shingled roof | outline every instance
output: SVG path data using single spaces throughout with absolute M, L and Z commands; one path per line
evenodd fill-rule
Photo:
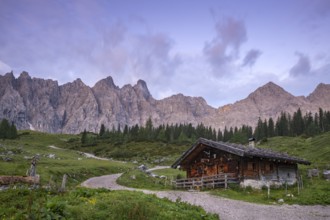
M 284 153 L 275 152 L 267 149 L 263 149 L 255 147 L 245 146 L 240 144 L 236 144 L 225 142 L 217 142 L 203 138 L 199 138 L 194 145 L 185 152 L 172 166 L 172 168 L 175 168 L 183 162 L 187 157 L 187 156 L 191 154 L 194 150 L 202 145 L 211 147 L 220 150 L 239 156 L 244 157 L 255 157 L 271 159 L 302 164 L 308 165 L 312 164 L 309 161 L 288 155 Z

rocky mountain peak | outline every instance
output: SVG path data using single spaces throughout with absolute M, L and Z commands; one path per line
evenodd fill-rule
M 118 88 L 114 83 L 113 78 L 110 76 L 108 76 L 108 77 L 99 81 L 95 84 L 93 88 L 95 89 L 95 88 L 99 89 L 114 88 Z
M 13 84 L 15 80 L 15 78 L 13 74 L 13 72 L 8 72 L 10 73 L 6 73 L 4 76 L 0 76 L 2 79 L 0 83 L 3 83 L 8 85 L 9 84 Z M 0 84 L 1 85 L 4 87 L 4 85 Z
M 5 74 L 4 77 L 10 79 L 15 79 L 13 72 L 9 72 Z
M 320 83 L 316 88 L 309 96 L 320 96 L 329 95 L 330 89 L 330 84 L 328 84 Z
M 145 81 L 140 79 L 141 80 L 138 80 L 137 84 L 133 87 L 136 91 L 137 93 L 142 95 L 145 99 L 147 99 L 151 97 L 151 95 L 148 89 L 147 85 Z
M 307 98 L 308 100 L 319 107 L 324 106 L 326 106 L 330 108 L 330 84 L 328 84 L 320 83 L 316 88 Z
M 281 87 L 272 82 L 268 82 L 268 83 L 260 87 L 248 96 L 248 98 L 257 99 L 272 98 L 289 98 L 294 96 L 287 92 Z
M 20 75 L 18 79 L 26 79 L 31 80 L 31 78 L 28 72 L 24 71 L 20 74 Z

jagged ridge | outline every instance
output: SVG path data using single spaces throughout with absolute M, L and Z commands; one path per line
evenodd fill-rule
M 244 124 L 254 126 L 258 118 L 275 118 L 283 111 L 292 113 L 299 107 L 304 111 L 317 111 L 319 107 L 330 111 L 330 85 L 324 84 L 318 85 L 314 92 L 307 97 L 295 97 L 274 83 L 270 82 L 251 93 L 248 97 L 233 104 L 227 105 L 216 109 L 208 105 L 202 97 L 190 97 L 179 94 L 160 100 L 153 99 L 144 80 L 139 80 L 135 86 L 128 85 L 118 88 L 110 76 L 97 82 L 94 87 L 90 88 L 79 79 L 73 82 L 59 86 L 57 81 L 31 78 L 27 72 L 23 72 L 17 79 L 10 73 L 0 77 L 0 118 L 6 118 L 14 122 L 19 129 L 35 129 L 41 131 L 55 133 L 79 133 L 85 129 L 91 131 L 97 132 L 103 123 L 109 128 L 115 127 L 119 124 L 132 126 L 136 124 L 143 125 L 150 116 L 155 126 L 162 124 L 189 123 L 196 125 L 200 123 L 217 128 L 240 126 Z

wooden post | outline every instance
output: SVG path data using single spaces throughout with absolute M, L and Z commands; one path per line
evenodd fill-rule
M 204 188 L 204 184 L 203 177 L 202 175 L 201 181 L 202 189 Z
M 267 190 L 268 200 L 270 196 L 270 184 L 269 183 L 267 184 L 268 192 Z
M 225 174 L 225 189 L 227 189 L 227 174 Z
M 60 190 L 62 192 L 66 191 L 65 190 L 67 178 L 67 175 L 65 174 L 63 175 L 62 184 Z
M 286 195 L 287 193 L 287 181 L 285 181 L 286 189 Z
M 261 180 L 262 173 L 261 172 L 261 162 L 259 158 L 258 163 L 258 172 L 259 180 Z

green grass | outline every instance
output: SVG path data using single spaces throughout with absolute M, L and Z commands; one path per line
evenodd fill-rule
M 165 190 L 172 189 L 171 181 L 175 179 L 178 175 L 183 176 L 185 175 L 185 172 L 173 169 L 169 168 L 171 169 L 165 169 L 152 171 L 152 173 L 156 174 L 160 176 L 162 175 L 167 177 L 163 179 L 158 177 L 152 177 L 145 173 L 137 169 L 132 170 L 123 174 L 117 181 L 120 185 L 123 185 L 129 187 L 142 189 L 159 190 Z
M 326 205 L 330 205 L 329 188 L 329 183 L 320 178 L 315 178 L 313 179 L 308 179 L 304 180 L 304 188 L 299 190 L 299 194 L 297 186 L 288 186 L 287 190 L 284 186 L 277 189 L 271 187 L 269 198 L 267 188 L 263 188 L 262 190 L 253 189 L 249 187 L 247 188 L 241 188 L 237 185 L 229 185 L 229 189 L 218 189 L 210 191 L 211 194 L 227 198 L 249 202 L 255 203 L 266 204 L 278 204 L 278 199 L 283 199 L 285 204 L 315 205 L 317 204 Z
M 99 156 L 116 159 L 117 160 L 132 162 L 135 161 L 141 164 L 151 165 L 172 165 L 178 157 L 179 158 L 191 145 L 189 144 L 181 145 L 162 143 L 164 142 L 134 142 L 120 143 L 112 144 L 114 143 L 109 143 L 105 140 L 101 140 L 96 146 L 84 147 L 76 147 L 77 150 L 83 151 L 87 151 Z
M 180 171 L 182 170 L 169 168 L 167 169 L 161 169 L 153 171 L 152 172 L 160 176 L 162 176 L 162 175 L 167 177 L 167 179 L 174 179 L 181 178 L 185 178 L 186 174 L 186 172 L 184 171 Z
M 286 152 L 290 155 L 295 156 L 306 159 L 312 163 L 310 167 L 315 168 L 319 168 L 323 169 L 326 168 L 330 168 L 330 132 L 329 132 L 313 137 L 309 138 L 299 137 L 278 137 L 270 138 L 265 142 L 257 147 L 269 148 L 281 152 Z
M 213 214 L 207 214 L 202 208 L 178 201 L 174 203 L 167 199 L 162 199 L 158 198 L 154 195 L 146 195 L 141 192 L 121 191 L 110 191 L 102 189 L 95 190 L 83 188 L 78 188 L 65 193 L 59 193 L 52 191 L 48 191 L 41 189 L 32 191 L 24 189 L 9 190 L 0 193 L 0 201 L 2 201 L 0 208 L 0 218 L 3 219 L 96 219 L 100 220 L 105 219 L 160 219 L 210 219 L 208 220 L 218 219 L 218 216 Z
M 56 135 L 33 132 L 28 133 L 30 134 L 21 135 L 19 139 L 15 140 L 0 140 L 0 168 L 0 175 L 26 175 L 26 171 L 30 168 L 32 156 L 39 154 L 39 160 L 37 164 L 37 172 L 41 177 L 41 184 L 44 185 L 49 183 L 58 187 L 61 184 L 62 176 L 67 173 L 68 177 L 68 186 L 74 186 L 91 177 L 114 173 L 124 172 L 132 167 L 133 164 L 113 161 L 107 161 L 92 159 L 88 159 L 73 150 L 66 149 L 62 150 L 49 148 L 50 145 L 54 145 L 57 147 L 70 147 L 70 139 L 74 138 L 77 136 L 67 135 Z M 13 160 L 7 163 L 1 158 L 9 157 Z M 55 154 L 55 159 L 49 158 L 49 154 Z M 8 155 L 9 151 L 13 154 Z

